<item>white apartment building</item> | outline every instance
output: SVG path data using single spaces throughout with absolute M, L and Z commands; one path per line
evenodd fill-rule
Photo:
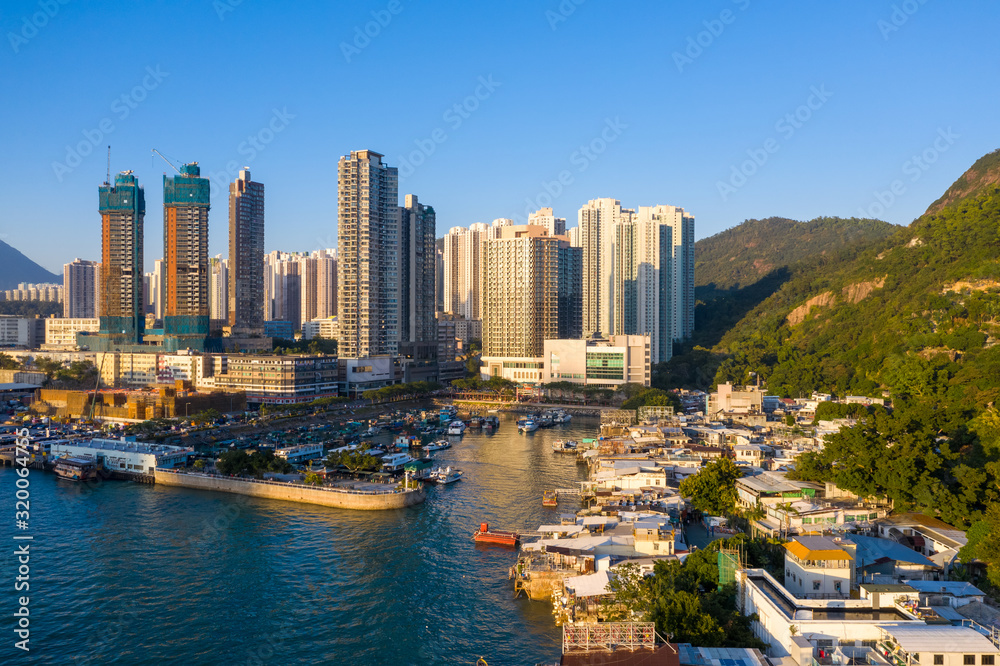
M 483 244 L 487 240 L 499 238 L 502 229 L 513 225 L 513 220 L 506 218 L 497 218 L 489 225 L 482 223 L 474 223 L 467 228 L 459 227 L 452 227 L 444 238 L 442 281 L 443 281 L 443 312 L 474 320 L 481 319 L 482 287 L 484 265 Z
M 63 318 L 94 318 L 98 317 L 100 263 L 95 261 L 88 261 L 77 258 L 72 262 L 65 264 L 63 270 Z
M 62 318 L 50 317 L 44 320 L 45 332 L 44 349 L 71 349 L 76 348 L 77 344 L 76 334 L 80 332 L 97 332 L 99 328 L 99 318 Z
M 209 281 L 209 306 L 210 320 L 228 320 L 229 308 L 229 262 L 220 255 L 209 259 L 210 266 Z
M 547 229 L 550 236 L 562 235 L 566 235 L 566 219 L 555 217 L 551 207 L 540 208 L 537 212 L 529 214 L 527 224 L 532 225 L 541 226 Z
M 335 317 L 319 318 L 303 323 L 302 329 L 303 335 L 303 339 L 310 340 L 320 338 L 325 339 L 336 340 L 338 335 L 338 325 L 336 316 Z
M 38 317 L 19 317 L 11 315 L 0 315 L 0 345 L 25 347 L 31 349 L 36 348 L 45 341 L 45 319 Z
M 664 205 L 626 209 L 616 199 L 604 198 L 590 201 L 580 209 L 578 231 L 574 233 L 583 249 L 583 331 L 585 338 L 597 332 L 604 334 L 650 334 L 652 363 L 669 360 L 672 355 L 672 343 L 693 333 L 694 299 L 693 247 L 694 219 L 681 208 Z

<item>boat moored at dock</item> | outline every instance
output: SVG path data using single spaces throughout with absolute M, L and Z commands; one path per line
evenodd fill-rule
M 431 472 L 431 480 L 438 484 L 443 485 L 449 484 L 461 480 L 463 472 L 449 466 L 443 469 L 438 467 Z
M 486 522 L 480 524 L 480 529 L 474 533 L 473 538 L 475 542 L 516 547 L 520 540 L 520 536 L 518 533 L 507 531 L 491 530 Z
M 54 472 L 60 478 L 76 481 L 84 481 L 96 478 L 98 475 L 98 464 L 96 460 L 90 458 L 76 457 L 62 457 L 55 460 Z

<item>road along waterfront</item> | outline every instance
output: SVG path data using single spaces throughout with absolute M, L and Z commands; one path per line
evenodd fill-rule
M 427 501 L 414 507 L 385 511 L 354 511 L 226 493 L 111 481 L 92 488 L 47 474 L 32 474 L 32 614 L 31 658 L 43 663 L 88 663 L 281 664 L 292 663 L 411 664 L 474 663 L 481 655 L 491 664 L 531 664 L 558 659 L 561 645 L 549 604 L 514 599 L 507 574 L 517 555 L 509 548 L 475 546 L 470 537 L 483 520 L 500 529 L 531 530 L 556 520 L 558 512 L 576 510 L 575 502 L 552 509 L 541 505 L 542 490 L 570 486 L 586 476 L 574 457 L 552 453 L 552 440 L 595 437 L 599 420 L 577 416 L 570 424 L 518 435 L 514 418 L 504 415 L 497 434 L 469 431 L 449 449 L 434 454 L 435 463 L 464 470 L 462 482 L 428 489 Z M 25 656 L 9 639 L 0 643 L 0 664 Z M 11 497 L 16 473 L 10 468 L 0 470 L 0 487 Z M 4 591 L 3 605 L 13 613 L 17 592 Z M 9 575 L 16 569 L 16 557 L 2 559 Z M 8 544 L 16 528 L 5 526 Z

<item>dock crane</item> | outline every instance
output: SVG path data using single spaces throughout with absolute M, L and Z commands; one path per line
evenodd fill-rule
M 160 157 L 172 168 L 179 174 L 181 173 L 179 169 L 166 157 L 159 151 L 153 147 L 152 152 Z

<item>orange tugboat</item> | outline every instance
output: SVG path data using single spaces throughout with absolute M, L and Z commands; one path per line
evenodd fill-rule
M 542 506 L 558 506 L 558 496 L 555 490 L 543 490 Z
M 473 538 L 476 543 L 486 543 L 516 547 L 520 539 L 520 535 L 514 532 L 491 530 L 486 522 L 480 524 L 480 529 L 475 532 Z

